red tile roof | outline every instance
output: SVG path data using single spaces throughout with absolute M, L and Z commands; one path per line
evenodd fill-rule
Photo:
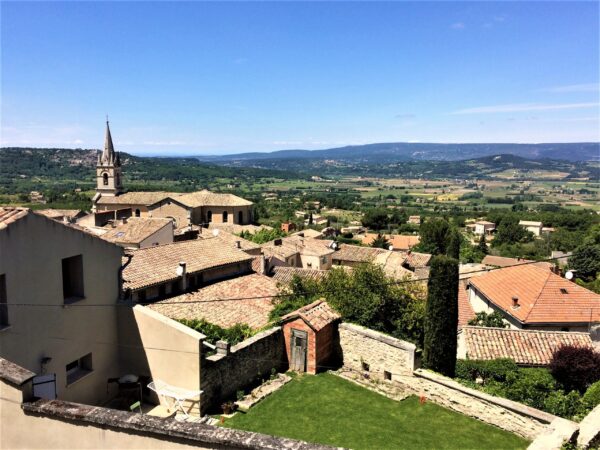
M 26 216 L 30 211 L 28 208 L 12 207 L 0 207 L 0 230 L 8 227 L 9 225 Z
M 203 319 L 211 323 L 227 328 L 239 323 L 244 323 L 255 329 L 263 327 L 269 323 L 269 314 L 273 307 L 273 297 L 280 293 L 275 280 L 260 274 L 251 274 L 211 284 L 199 290 L 154 303 L 148 306 L 157 312 L 173 319 Z
M 273 274 L 273 279 L 280 283 L 284 285 L 288 285 L 292 280 L 295 275 L 303 279 L 307 279 L 319 281 L 326 277 L 329 271 L 325 270 L 305 269 L 301 268 L 280 266 L 276 266 L 272 268 Z
M 490 266 L 499 267 L 508 267 L 517 265 L 521 265 L 531 263 L 534 265 L 548 269 L 552 269 L 553 264 L 549 262 L 541 261 L 533 263 L 531 260 L 521 259 L 505 257 L 490 255 L 486 255 L 482 260 L 482 264 Z
M 341 318 L 342 317 L 327 304 L 324 300 L 320 299 L 282 317 L 282 322 L 284 323 L 297 318 L 301 318 L 306 323 L 315 331 L 317 332 L 329 324 Z
M 592 322 L 600 321 L 600 295 L 567 280 L 546 269 L 531 265 L 521 265 L 495 270 L 478 277 L 474 277 L 469 280 L 470 285 L 475 288 L 494 304 L 521 322 L 528 324 L 586 324 Z M 517 308 L 513 307 L 513 297 L 517 297 L 519 305 Z
M 470 303 L 469 298 L 469 293 L 467 289 L 467 282 L 468 281 L 464 280 L 459 281 L 458 296 L 458 327 L 459 329 L 467 325 L 469 321 L 475 317 L 475 313 Z
M 563 332 L 551 331 L 525 330 L 465 326 L 461 329 L 464 337 L 467 358 L 474 360 L 487 360 L 499 358 L 509 358 L 522 365 L 548 365 L 554 352 L 562 346 L 567 345 L 582 347 L 592 347 L 592 342 L 588 333 Z
M 384 236 L 389 242 L 393 247 L 394 250 L 408 250 L 420 242 L 420 236 L 404 235 L 390 235 L 388 234 Z M 361 242 L 365 245 L 371 245 L 373 241 L 377 238 L 378 234 L 376 233 L 366 233 Z

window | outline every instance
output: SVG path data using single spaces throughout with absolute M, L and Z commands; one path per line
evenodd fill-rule
M 370 368 L 369 364 L 363 361 L 361 364 L 362 366 L 362 370 L 368 372 L 369 372 Z
M 140 217 L 141 213 L 140 209 L 136 209 L 135 212 L 135 217 Z
M 391 372 L 387 371 L 384 371 L 384 379 L 387 380 L 391 381 L 392 377 L 392 376 Z
M 83 264 L 82 259 L 82 254 L 68 258 L 63 258 L 62 263 L 63 295 L 65 303 L 71 303 L 80 300 L 84 298 Z
M 209 210 L 207 213 L 207 222 L 212 222 L 212 211 Z
M 565 288 L 560 288 L 560 290 L 561 294 L 565 295 L 568 294 L 568 290 Z
M 8 313 L 7 299 L 6 280 L 6 275 L 2 274 L 0 277 L 0 329 L 9 326 Z
M 228 212 L 226 211 L 224 211 L 222 215 L 222 217 L 223 223 L 227 223 L 228 221 Z
M 66 373 L 67 385 L 69 385 L 80 379 L 86 375 L 92 372 L 92 354 L 90 353 L 66 365 Z
M 103 184 L 104 186 L 108 186 L 108 175 L 109 174 L 105 173 L 102 175 L 103 179 Z
M 243 224 L 243 213 L 244 212 L 240 211 L 238 213 L 238 222 L 239 224 Z

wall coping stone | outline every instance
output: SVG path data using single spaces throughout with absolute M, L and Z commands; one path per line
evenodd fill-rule
M 230 353 L 234 353 L 247 347 L 262 339 L 281 331 L 283 327 L 279 326 L 274 327 L 261 332 L 245 340 L 230 348 Z
M 569 420 L 558 417 L 528 446 L 527 450 L 560 450 L 564 444 L 571 441 L 578 431 L 578 424 L 575 423 Z
M 416 347 L 414 344 L 404 341 L 398 339 L 370 329 L 357 325 L 344 322 L 339 325 L 339 329 L 344 329 L 358 333 L 370 338 L 394 347 L 410 351 L 415 351 Z
M 580 423 L 580 430 L 577 441 L 577 445 L 583 448 L 587 448 L 598 439 L 600 439 L 600 405 L 597 405 Z
M 335 448 L 329 446 L 262 434 L 213 426 L 205 424 L 190 422 L 182 422 L 167 418 L 162 418 L 117 410 L 56 400 L 48 400 L 43 399 L 30 403 L 23 403 L 22 408 L 26 413 L 65 420 L 98 425 L 102 427 L 108 427 L 119 430 L 177 439 L 182 439 L 243 449 L 272 450 L 280 449 L 301 450 L 323 450 Z
M 0 379 L 7 381 L 15 385 L 20 386 L 22 385 L 31 379 L 37 374 L 16 364 L 10 361 L 0 357 Z
M 533 418 L 545 423 L 550 424 L 560 417 L 558 417 L 548 413 L 528 406 L 511 400 L 494 396 L 465 386 L 449 378 L 436 373 L 421 369 L 414 370 L 414 375 L 442 385 L 460 392 L 500 406 L 523 415 Z

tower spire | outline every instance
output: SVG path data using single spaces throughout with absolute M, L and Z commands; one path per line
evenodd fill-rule
M 114 147 L 110 131 L 108 116 L 107 117 L 106 124 L 106 128 L 104 148 L 101 159 L 103 164 L 113 164 L 115 157 Z

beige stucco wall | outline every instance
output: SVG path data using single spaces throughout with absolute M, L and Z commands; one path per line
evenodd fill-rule
M 305 269 L 323 270 L 327 270 L 331 269 L 332 265 L 332 254 L 324 256 L 320 256 L 308 255 L 300 254 L 299 258 L 301 263 L 301 267 Z
M 148 376 L 155 380 L 161 380 L 171 385 L 190 390 L 200 390 L 200 364 L 202 340 L 206 337 L 194 330 L 141 305 L 137 305 L 133 309 L 125 308 L 120 312 L 119 325 L 119 336 L 122 344 L 121 363 L 124 372 Z M 198 414 L 199 408 L 199 398 L 185 403 L 185 409 L 191 414 Z M 173 401 L 163 398 L 154 398 L 163 405 L 171 406 Z
M 252 219 L 252 206 L 222 207 L 224 206 L 202 206 L 202 215 L 204 219 L 204 222 L 208 222 L 208 213 L 212 212 L 212 218 L 211 222 L 216 223 L 243 224 L 242 225 L 251 223 Z M 223 221 L 223 212 L 228 212 L 227 222 Z M 239 213 L 242 212 L 242 222 L 239 221 Z
M 96 404 L 107 400 L 107 378 L 119 376 L 116 307 L 119 289 L 118 283 L 122 249 L 105 241 L 41 216 L 31 213 L 0 231 L 0 274 L 5 274 L 10 327 L 0 331 L 0 356 L 34 372 L 40 373 L 42 356 L 52 358 L 45 368 L 46 373 L 56 373 L 58 397 L 65 400 Z M 85 298 L 72 305 L 64 305 L 62 278 L 62 258 L 82 254 Z M 93 371 L 68 387 L 66 379 L 66 365 L 92 352 Z M 33 304 L 29 306 L 10 307 L 10 304 Z
M 144 248 L 171 243 L 173 242 L 173 226 L 170 222 L 163 227 L 159 230 L 144 240 L 139 244 L 139 248 Z

